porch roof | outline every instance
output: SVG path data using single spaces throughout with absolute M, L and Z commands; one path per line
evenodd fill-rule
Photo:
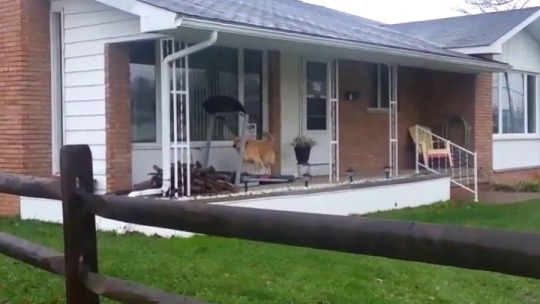
M 129 0 L 176 13 L 178 17 L 177 26 L 190 26 L 196 28 L 244 31 L 254 36 L 281 38 L 306 42 L 306 38 L 311 38 L 310 44 L 333 43 L 338 47 L 348 46 L 368 51 L 372 51 L 400 56 L 423 58 L 430 60 L 441 61 L 490 70 L 503 70 L 510 67 L 506 64 L 484 59 L 445 49 L 431 42 L 406 35 L 389 28 L 382 27 L 381 23 L 327 8 L 306 3 L 296 0 L 136 0 Z M 121 9 L 126 6 L 115 4 L 121 2 L 116 0 L 96 0 Z M 151 17 L 146 14 L 145 18 Z

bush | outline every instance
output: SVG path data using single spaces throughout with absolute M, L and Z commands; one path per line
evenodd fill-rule
M 538 181 L 522 181 L 517 184 L 518 185 L 498 184 L 492 184 L 492 189 L 496 191 L 505 192 L 520 192 L 535 193 L 540 192 L 540 182 Z
M 492 184 L 492 189 L 496 191 L 507 192 L 516 192 L 517 190 L 514 186 L 505 184 Z
M 518 191 L 523 192 L 534 192 L 532 193 L 540 192 L 540 182 L 536 181 L 521 181 L 518 185 Z

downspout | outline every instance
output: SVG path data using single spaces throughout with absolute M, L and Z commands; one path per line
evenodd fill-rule
M 162 121 L 162 139 L 162 161 L 163 175 L 162 192 L 164 197 L 171 186 L 171 172 L 170 168 L 171 164 L 171 148 L 170 129 L 171 125 L 170 118 L 170 77 L 169 73 L 170 63 L 179 59 L 200 51 L 209 47 L 216 43 L 218 36 L 218 31 L 213 31 L 208 40 L 202 42 L 166 56 L 161 65 L 161 99 Z M 188 99 L 186 102 L 190 102 Z

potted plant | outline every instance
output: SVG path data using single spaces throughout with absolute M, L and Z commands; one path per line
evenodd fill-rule
M 308 137 L 301 134 L 299 134 L 293 139 L 292 144 L 293 147 L 295 152 L 296 159 L 298 164 L 308 164 L 310 155 L 311 148 L 315 145 L 315 141 L 312 139 Z

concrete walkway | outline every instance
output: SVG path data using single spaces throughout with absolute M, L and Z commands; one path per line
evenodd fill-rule
M 540 199 L 540 193 L 513 192 L 507 192 L 495 191 L 490 189 L 486 187 L 485 189 L 480 188 L 479 197 L 479 201 L 483 203 L 502 204 L 509 204 L 521 202 L 531 200 Z M 451 196 L 453 200 L 473 200 L 472 194 L 460 188 L 453 188 L 452 191 Z
M 508 204 L 531 200 L 540 199 L 540 193 L 513 192 L 504 192 L 489 190 L 481 190 L 479 194 L 479 198 L 480 202 L 498 204 Z

